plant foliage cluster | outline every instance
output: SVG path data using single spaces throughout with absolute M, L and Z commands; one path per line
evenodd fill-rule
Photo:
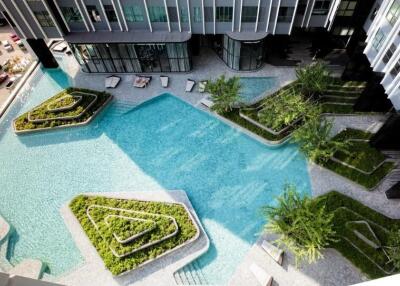
M 258 112 L 258 121 L 268 127 L 274 129 L 272 130 L 278 131 L 292 124 L 297 120 L 303 118 L 306 114 L 312 107 L 312 103 L 305 100 L 302 94 L 298 92 L 294 88 L 289 90 L 285 90 L 279 93 L 275 96 L 266 98 L 262 103 L 263 108 Z
M 24 130 L 31 130 L 39 128 L 51 128 L 60 126 L 73 125 L 87 121 L 97 110 L 101 108 L 106 101 L 112 96 L 107 93 L 84 89 L 76 88 L 68 88 L 47 100 L 38 106 L 27 112 L 15 119 L 15 127 L 17 131 Z M 71 94 L 73 93 L 83 97 L 81 101 L 70 110 L 55 112 L 48 111 L 48 104 L 52 105 L 67 95 Z M 79 116 L 82 112 L 94 99 L 94 97 L 83 93 L 91 93 L 97 95 L 97 99 L 91 107 L 78 118 L 74 119 L 62 120 L 56 118 L 68 116 Z M 29 112 L 31 115 L 31 119 L 49 119 L 43 122 L 31 122 L 28 118 Z
M 320 62 L 316 62 L 303 68 L 298 68 L 296 71 L 297 82 L 300 89 L 304 95 L 312 96 L 318 94 L 318 95 L 324 92 L 332 81 L 330 73 L 326 67 L 326 65 Z
M 211 94 L 212 101 L 215 102 L 211 109 L 219 113 L 231 111 L 234 105 L 239 101 L 240 81 L 239 77 L 225 78 L 225 75 L 222 75 L 214 81 L 208 81 L 206 87 L 206 91 Z
M 296 264 L 306 261 L 311 263 L 322 257 L 322 250 L 335 240 L 335 232 L 333 229 L 333 214 L 326 211 L 325 206 L 318 203 L 311 198 L 306 196 L 301 196 L 296 192 L 296 188 L 292 185 L 286 185 L 283 195 L 279 197 L 277 206 L 268 206 L 263 209 L 265 215 L 268 222 L 265 228 L 266 231 L 275 233 L 279 235 L 277 242 L 286 246 L 296 257 Z
M 70 204 L 70 208 L 80 223 L 83 229 L 103 260 L 107 268 L 115 275 L 134 269 L 149 260 L 153 259 L 193 238 L 197 235 L 197 230 L 185 208 L 181 204 L 128 200 L 107 198 L 98 196 L 88 196 L 80 195 L 73 199 Z M 114 249 L 118 252 L 130 252 L 147 243 L 160 239 L 173 232 L 175 228 L 170 219 L 163 217 L 156 220 L 156 227 L 146 234 L 142 235 L 130 242 L 123 244 L 117 242 L 115 238 L 114 233 L 121 238 L 127 238 L 144 230 L 147 227 L 141 223 L 135 225 L 134 221 L 127 219 L 112 219 L 108 224 L 104 219 L 113 215 L 130 216 L 146 220 L 150 220 L 150 215 L 142 215 L 129 213 L 129 211 L 137 211 L 154 214 L 164 215 L 173 217 L 176 221 L 178 228 L 177 234 L 163 241 L 135 252 L 125 257 L 119 258 L 112 253 L 110 247 Z M 127 211 L 108 210 L 104 208 L 89 208 L 92 205 L 115 208 L 119 208 Z M 88 208 L 90 215 L 99 227 L 98 231 L 87 215 Z

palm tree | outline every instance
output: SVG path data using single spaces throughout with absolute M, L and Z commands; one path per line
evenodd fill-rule
M 264 230 L 269 233 L 275 233 L 280 236 L 276 242 L 281 245 L 285 245 L 295 256 L 297 266 L 300 262 L 307 261 L 311 263 L 323 257 L 322 250 L 332 242 L 336 241 L 335 236 L 335 232 L 333 229 L 333 220 L 334 214 L 326 212 L 324 204 L 320 201 L 317 201 L 307 196 L 300 196 L 294 185 L 285 185 L 283 195 L 278 198 L 278 204 L 275 206 L 267 206 L 262 209 L 267 220 Z
M 330 73 L 327 69 L 326 65 L 320 62 L 316 62 L 303 68 L 296 69 L 297 82 L 299 87 L 303 94 L 307 96 L 313 96 L 318 95 L 322 93 L 326 90 L 329 83 L 331 82 Z
M 211 94 L 211 97 L 214 103 L 211 109 L 217 112 L 220 113 L 231 111 L 235 103 L 237 103 L 239 99 L 240 83 L 238 77 L 232 77 L 228 79 L 225 78 L 225 75 L 221 75 L 220 77 L 213 82 L 211 81 L 207 83 L 206 87 L 206 91 Z

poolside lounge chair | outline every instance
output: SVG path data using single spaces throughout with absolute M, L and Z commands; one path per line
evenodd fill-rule
M 208 82 L 206 81 L 201 81 L 200 80 L 199 85 L 198 91 L 201 93 L 205 92 L 206 86 Z
M 283 250 L 280 249 L 274 245 L 265 240 L 263 240 L 261 244 L 261 248 L 277 263 L 280 265 L 282 265 L 283 259 Z
M 135 87 L 141 88 L 145 88 L 150 82 L 152 78 L 151 76 L 136 76 L 134 80 L 133 85 Z
M 169 77 L 167 76 L 160 76 L 160 79 L 162 87 L 167 88 L 168 86 L 169 81 Z
M 186 87 L 185 91 L 187 92 L 191 92 L 196 82 L 194 80 L 188 79 L 187 78 Z
M 261 286 L 269 286 L 271 285 L 273 280 L 272 276 L 265 272 L 261 267 L 254 263 L 250 265 L 250 270 L 255 277 Z
M 65 42 L 60 42 L 62 43 L 58 43 L 53 49 L 53 51 L 61 53 L 65 51 L 66 50 L 68 46 Z
M 105 87 L 108 88 L 116 88 L 118 85 L 121 79 L 120 77 L 112 75 L 113 76 L 106 77 L 105 82 Z
M 214 104 L 214 102 L 208 97 L 203 98 L 200 102 L 200 103 L 209 108 L 211 108 Z

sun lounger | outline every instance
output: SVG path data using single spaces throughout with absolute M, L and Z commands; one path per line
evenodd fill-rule
M 269 286 L 271 285 L 273 280 L 272 276 L 265 272 L 261 267 L 254 263 L 250 265 L 250 270 L 255 277 L 261 286 Z
M 168 86 L 169 81 L 169 77 L 167 76 L 160 76 L 160 79 L 162 87 L 167 88 Z
M 214 104 L 214 102 L 208 97 L 203 98 L 200 102 L 200 103 L 209 108 L 211 108 Z
M 283 251 L 274 245 L 265 240 L 263 240 L 261 244 L 261 248 L 276 262 L 280 265 L 282 265 L 283 259 Z
M 116 76 L 112 75 L 114 76 L 110 76 L 105 79 L 105 87 L 108 88 L 116 88 L 118 85 L 121 79 L 120 77 Z
M 134 78 L 133 86 L 136 87 L 140 88 L 144 88 L 148 85 L 151 80 L 151 77 L 147 76 L 136 76 L 135 80 Z
M 187 79 L 186 86 L 186 87 L 185 91 L 187 92 L 191 92 L 195 84 L 195 81 L 190 79 Z
M 198 91 L 201 93 L 205 92 L 206 87 L 207 83 L 207 81 L 201 81 L 200 80 L 199 85 Z

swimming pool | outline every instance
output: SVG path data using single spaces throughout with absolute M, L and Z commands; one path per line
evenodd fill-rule
M 241 90 L 240 91 L 240 102 L 247 104 L 251 104 L 257 101 L 266 96 L 266 92 L 274 90 L 278 87 L 277 79 L 273 77 L 240 77 Z
M 199 110 L 172 95 L 165 94 L 127 112 L 121 112 L 121 103 L 117 102 L 104 111 L 89 126 L 60 131 L 16 137 L 12 130 L 11 122 L 14 117 L 69 85 L 69 80 L 62 70 L 51 71 L 42 69 L 35 74 L 30 91 L 18 98 L 9 111 L 0 122 L 0 213 L 17 229 L 11 247 L 11 262 L 16 263 L 25 258 L 37 258 L 47 263 L 52 274 L 58 275 L 74 268 L 82 263 L 82 258 L 62 220 L 58 209 L 76 195 L 85 192 L 154 191 L 168 189 L 182 189 L 186 191 L 211 240 L 210 250 L 197 262 L 208 282 L 214 284 L 225 284 L 259 233 L 264 222 L 259 211 L 261 206 L 274 203 L 274 198 L 281 193 L 282 187 L 286 182 L 295 183 L 300 191 L 308 193 L 310 189 L 306 161 L 293 144 L 280 148 L 270 148 L 222 122 L 209 114 Z

